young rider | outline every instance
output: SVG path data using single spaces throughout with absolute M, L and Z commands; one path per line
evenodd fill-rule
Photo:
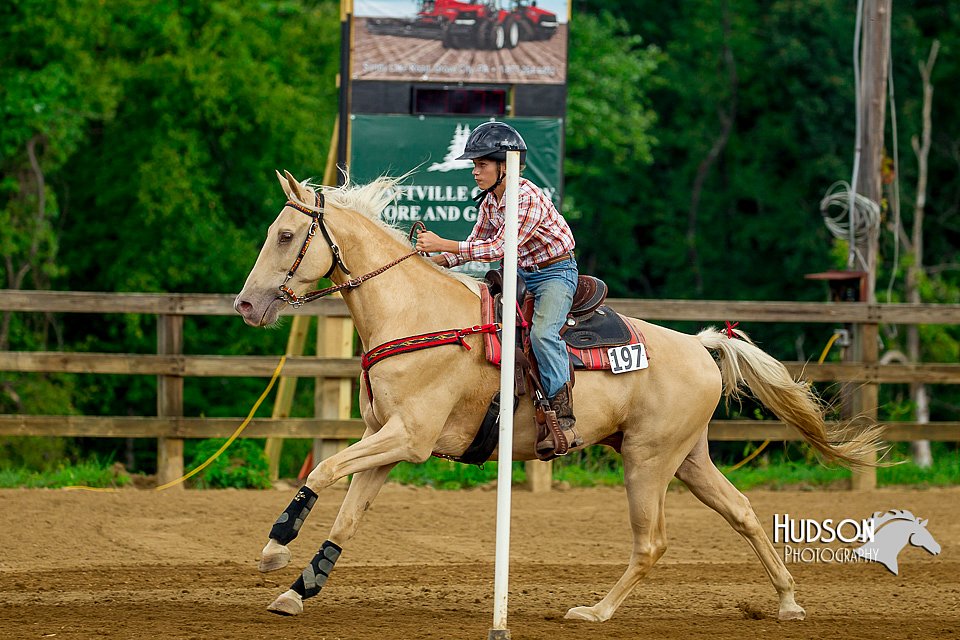
M 531 345 L 536 358 L 542 384 L 570 448 L 582 444 L 575 426 L 567 349 L 559 334 L 570 310 L 578 279 L 578 268 L 573 253 L 575 242 L 570 227 L 549 198 L 537 185 L 521 177 L 519 183 L 518 273 L 535 299 L 534 316 L 531 329 Z M 468 159 L 474 162 L 473 176 L 481 192 L 478 196 L 480 205 L 476 224 L 467 239 L 461 242 L 445 239 L 430 231 L 420 231 L 415 249 L 425 252 L 443 252 L 430 257 L 438 265 L 450 267 L 469 261 L 493 262 L 502 259 L 504 251 L 506 149 L 520 150 L 520 163 L 523 168 L 527 148 L 520 134 L 508 124 L 492 121 L 477 126 L 469 136 L 464 153 L 457 159 Z M 537 444 L 538 454 L 545 457 L 557 449 L 552 433 Z

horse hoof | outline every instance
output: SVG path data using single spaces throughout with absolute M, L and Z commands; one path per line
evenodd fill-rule
M 795 608 L 786 609 L 782 609 L 779 611 L 778 618 L 780 621 L 803 620 L 805 619 L 805 610 L 797 605 Z
M 303 612 L 303 604 L 301 596 L 296 592 L 292 590 L 288 590 L 275 599 L 273 603 L 267 607 L 267 610 L 278 615 L 291 616 L 298 615 Z
M 592 607 L 575 607 L 568 610 L 564 617 L 571 620 L 581 620 L 593 622 L 601 622 L 605 620 L 595 613 Z
M 258 566 L 259 571 L 264 573 L 274 571 L 286 567 L 289 563 L 291 559 L 291 551 L 285 546 L 277 545 L 269 552 L 265 549 L 261 556 Z

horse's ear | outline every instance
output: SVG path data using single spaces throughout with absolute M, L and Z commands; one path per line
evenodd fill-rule
M 926 519 L 919 522 L 920 526 L 925 527 L 926 527 L 927 523 L 928 523 L 928 519 Z
M 290 190 L 288 194 L 294 196 L 296 200 L 304 203 L 308 202 L 302 189 L 299 183 L 289 172 L 285 170 L 284 173 L 289 184 Z
M 280 183 L 283 191 L 288 198 L 291 197 L 291 191 L 290 186 L 286 178 L 280 172 L 275 170 L 275 172 Z

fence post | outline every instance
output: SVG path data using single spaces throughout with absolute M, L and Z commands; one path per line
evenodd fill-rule
M 872 367 L 875 372 L 879 357 L 878 337 L 879 324 L 874 322 L 856 325 L 855 331 L 854 352 L 858 355 L 855 359 L 862 363 L 868 369 Z M 867 420 L 872 424 L 876 423 L 878 416 L 878 384 L 874 382 L 868 382 L 861 385 L 859 389 L 854 393 L 853 404 L 853 415 Z M 877 485 L 876 467 L 866 467 L 853 470 L 852 475 L 851 488 L 855 490 L 875 490 Z M 866 462 L 876 462 L 876 456 L 872 454 Z
M 298 378 L 281 375 L 277 388 L 272 415 L 273 419 L 289 417 L 296 389 Z M 302 354 L 311 320 L 311 316 L 294 316 L 292 321 L 286 349 L 286 355 L 298 356 Z M 283 443 L 283 437 L 272 437 L 267 439 L 265 446 L 265 455 L 268 461 L 268 471 L 270 480 L 275 481 L 279 479 L 279 466 Z
M 352 410 L 353 380 L 346 378 L 333 378 L 317 377 L 315 388 L 315 417 L 322 419 L 350 419 Z M 354 328 L 350 317 L 329 317 L 318 318 L 317 343 L 317 354 L 322 357 L 349 358 L 353 356 L 353 344 Z M 314 465 L 344 449 L 348 444 L 346 440 L 315 439 L 313 445 L 313 461 Z M 343 484 L 348 480 L 344 478 L 337 482 Z
M 162 437 L 158 439 L 157 462 L 157 477 L 158 485 L 162 485 L 182 477 L 184 468 L 183 449 L 184 439 Z M 157 416 L 170 418 L 183 417 L 183 377 L 178 375 L 159 375 L 157 379 Z M 162 355 L 181 355 L 183 347 L 183 316 L 162 314 L 158 316 L 157 341 L 157 354 Z M 174 485 L 171 489 L 182 490 L 183 484 Z
M 552 487 L 552 461 L 547 461 L 531 460 L 524 463 L 529 488 L 532 493 L 538 493 L 549 492 Z

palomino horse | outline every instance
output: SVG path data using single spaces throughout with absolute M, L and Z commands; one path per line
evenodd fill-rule
M 284 306 L 317 297 L 303 292 L 325 274 L 337 285 L 318 294 L 340 289 L 365 351 L 391 341 L 432 332 L 467 328 L 454 345 L 409 352 L 383 360 L 368 370 L 360 394 L 361 414 L 367 428 L 361 440 L 318 464 L 273 527 L 259 563 L 262 571 L 278 569 L 290 562 L 289 542 L 295 538 L 319 491 L 349 474 L 354 476 L 326 542 L 291 589 L 280 595 L 268 609 L 293 616 L 303 611 L 303 599 L 317 594 L 393 466 L 402 461 L 421 463 L 434 454 L 458 456 L 468 447 L 499 384 L 499 371 L 485 360 L 481 336 L 467 334 L 482 321 L 476 281 L 450 273 L 412 253 L 408 238 L 379 220 L 380 211 L 392 200 L 396 181 L 384 178 L 363 186 L 319 187 L 277 174 L 288 201 L 270 227 L 264 246 L 234 305 L 249 326 L 271 326 Z M 780 619 L 803 619 L 805 612 L 795 601 L 794 581 L 766 535 L 748 500 L 716 469 L 708 454 L 707 426 L 722 394 L 734 398 L 745 385 L 779 417 L 797 429 L 823 457 L 851 465 L 878 448 L 876 434 L 863 433 L 840 442 L 823 421 L 821 406 L 805 384 L 792 380 L 783 365 L 754 345 L 740 331 L 734 336 L 708 328 L 693 337 L 635 319 L 629 319 L 642 333 L 653 359 L 648 369 L 616 376 L 604 371 L 578 372 L 574 393 L 578 425 L 586 446 L 619 433 L 634 546 L 625 573 L 601 602 L 569 609 L 566 618 L 605 622 L 666 550 L 664 503 L 669 480 L 676 475 L 705 504 L 720 513 L 754 548 L 778 593 Z M 536 431 L 531 403 L 522 402 L 516 414 L 513 459 L 535 460 Z

